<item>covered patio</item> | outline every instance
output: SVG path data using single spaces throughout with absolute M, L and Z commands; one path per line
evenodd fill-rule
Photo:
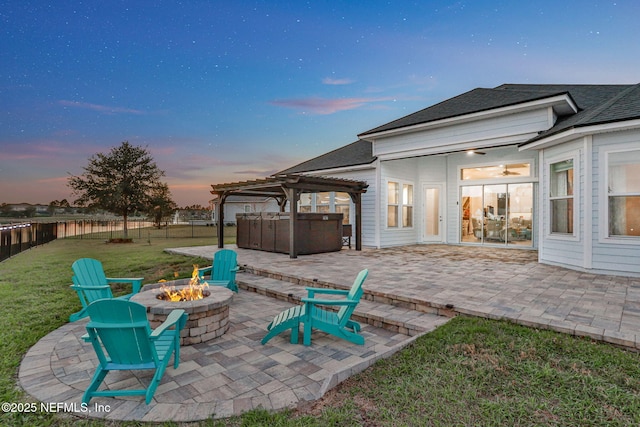
M 299 251 L 296 236 L 299 232 L 298 221 L 298 202 L 301 193 L 338 192 L 348 193 L 355 207 L 355 249 L 359 251 L 362 247 L 362 206 L 361 195 L 366 192 L 368 186 L 365 182 L 335 178 L 292 174 L 284 174 L 258 180 L 212 185 L 211 193 L 217 196 L 216 200 L 218 248 L 224 247 L 224 203 L 229 196 L 270 197 L 274 198 L 277 202 L 281 212 L 285 212 L 286 206 L 289 205 L 289 252 L 290 258 L 297 258 Z

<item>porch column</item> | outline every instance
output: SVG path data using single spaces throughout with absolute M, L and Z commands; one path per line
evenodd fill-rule
M 224 248 L 224 203 L 227 196 L 222 193 L 218 193 L 218 199 L 216 202 L 217 210 L 218 214 L 217 231 L 218 244 L 218 248 Z
M 361 193 L 351 193 L 350 195 L 353 202 L 355 206 L 355 225 L 356 237 L 355 235 L 356 242 L 355 246 L 357 251 L 362 251 L 362 236 L 361 238 L 362 230 L 362 216 L 361 197 Z
M 297 258 L 297 247 L 296 242 L 297 228 L 297 205 L 299 193 L 297 189 L 293 188 L 285 188 L 290 207 L 289 234 L 289 240 L 290 258 Z

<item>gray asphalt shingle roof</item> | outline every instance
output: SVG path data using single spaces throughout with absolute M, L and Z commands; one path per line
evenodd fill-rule
M 337 168 L 370 164 L 376 159 L 372 153 L 372 143 L 364 140 L 359 140 L 352 143 L 287 169 L 280 172 L 277 174 L 290 174 Z
M 477 88 L 424 109 L 367 131 L 357 136 L 362 137 L 380 132 L 412 126 L 525 103 L 560 95 L 568 95 L 578 107 L 578 113 L 559 117 L 553 126 L 522 145 L 574 128 L 630 120 L 640 118 L 640 84 L 614 85 L 531 84 L 504 84 L 492 89 Z M 286 174 L 307 172 L 359 165 L 371 164 L 374 160 L 371 142 L 361 139 L 355 142 L 294 166 L 281 172 Z
M 465 115 L 542 99 L 563 94 L 569 95 L 580 109 L 577 114 L 559 118 L 554 126 L 536 139 L 542 138 L 568 128 L 631 119 L 640 117 L 640 85 L 566 85 L 504 84 L 492 89 L 478 88 L 439 103 L 427 108 L 375 128 L 360 134 L 360 137 L 376 133 Z
M 559 117 L 553 127 L 523 144 L 527 144 L 573 128 L 583 127 L 636 119 L 640 118 L 640 84 L 634 85 L 504 85 L 497 87 L 509 90 L 515 88 L 535 86 L 546 87 L 556 87 L 565 89 L 575 101 L 579 109 L 576 114 Z

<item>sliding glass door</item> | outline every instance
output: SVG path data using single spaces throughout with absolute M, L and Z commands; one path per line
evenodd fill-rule
M 515 183 L 513 184 L 498 184 L 461 186 L 461 242 L 479 244 L 532 246 L 533 185 L 533 183 Z

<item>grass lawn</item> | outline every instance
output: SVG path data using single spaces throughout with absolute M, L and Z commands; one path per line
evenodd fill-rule
M 605 344 L 548 331 L 541 331 L 497 321 L 460 317 L 418 340 L 412 346 L 346 381 L 322 399 L 300 410 L 272 414 L 258 409 L 236 418 L 193 424 L 200 426 L 469 426 L 618 426 L 640 425 L 640 355 Z M 100 258 L 109 276 L 145 276 L 145 284 L 173 278 L 176 271 L 180 277 L 190 277 L 193 263 L 205 265 L 210 261 L 163 253 L 163 248 L 213 244 L 210 239 L 170 239 L 119 245 L 107 244 L 100 240 L 59 240 L 25 252 L 0 264 L 0 402 L 26 403 L 29 398 L 15 387 L 20 359 L 40 338 L 68 321 L 68 315 L 81 308 L 76 294 L 69 289 L 72 261 L 81 257 Z M 27 414 L 0 413 L 0 426 L 104 426 L 121 425 L 136 426 L 142 423 L 114 423 L 81 420 L 67 416 L 43 413 Z

